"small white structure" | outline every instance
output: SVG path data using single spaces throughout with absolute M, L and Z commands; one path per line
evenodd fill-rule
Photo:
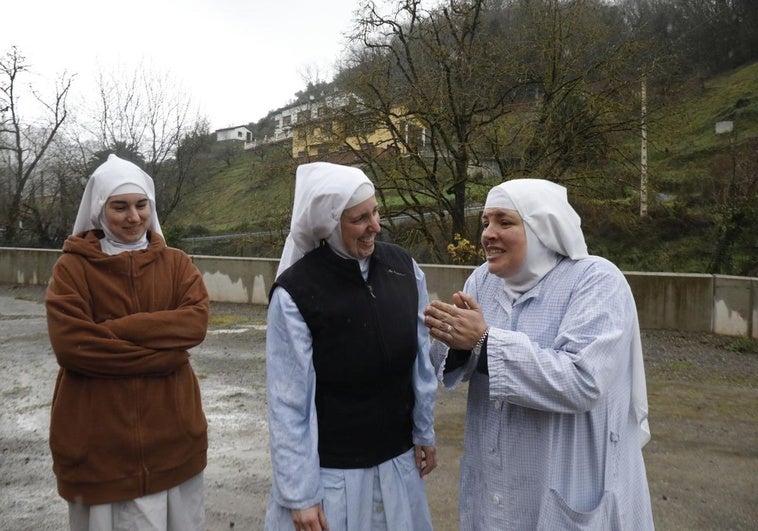
M 728 133 L 733 133 L 734 125 L 733 121 L 720 121 L 715 123 L 715 131 L 717 135 Z
M 216 138 L 218 142 L 231 140 L 240 141 L 244 143 L 244 149 L 248 149 L 253 147 L 253 133 L 245 126 L 236 126 L 227 128 L 219 129 L 215 130 Z

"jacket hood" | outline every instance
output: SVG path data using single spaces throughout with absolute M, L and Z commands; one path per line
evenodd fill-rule
M 101 250 L 100 239 L 105 236 L 102 230 L 97 229 L 83 232 L 77 235 L 70 235 L 63 244 L 63 252 L 78 255 L 94 264 L 107 264 L 118 271 L 120 267 L 129 268 L 129 263 L 123 259 L 122 254 L 108 255 Z M 157 253 L 165 248 L 166 244 L 161 235 L 153 231 L 148 231 L 149 246 L 145 249 L 138 251 L 131 251 L 132 255 L 138 257 L 137 264 L 143 266 L 155 260 Z

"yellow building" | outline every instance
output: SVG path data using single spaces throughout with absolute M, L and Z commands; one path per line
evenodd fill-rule
M 375 158 L 388 155 L 422 151 L 425 143 L 425 132 L 422 127 L 406 119 L 393 120 L 392 125 L 377 121 L 368 111 L 363 111 L 353 97 L 342 97 L 310 102 L 297 111 L 297 118 L 292 125 L 292 156 L 300 163 L 318 161 L 326 161 L 345 164 L 354 163 L 367 158 Z

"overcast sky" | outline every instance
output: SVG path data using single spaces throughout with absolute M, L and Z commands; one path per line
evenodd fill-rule
M 38 79 L 53 82 L 60 72 L 78 73 L 73 90 L 76 96 L 95 85 L 98 72 L 110 72 L 116 66 L 132 69 L 141 63 L 151 65 L 151 69 L 168 75 L 182 85 L 203 114 L 209 118 L 211 130 L 256 121 L 292 100 L 296 92 L 305 88 L 304 74 L 318 72 L 318 80 L 331 80 L 334 63 L 344 46 L 344 34 L 350 30 L 358 0 L 120 0 L 4 0 L 0 9 L 0 53 L 4 55 L 14 44 L 27 59 Z

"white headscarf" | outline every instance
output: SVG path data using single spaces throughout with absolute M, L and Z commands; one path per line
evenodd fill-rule
M 527 238 L 527 254 L 521 270 L 511 277 L 504 279 L 505 290 L 511 294 L 526 286 L 532 287 L 554 267 L 560 254 L 575 260 L 586 258 L 588 254 L 581 226 L 581 219 L 568 201 L 565 187 L 549 181 L 538 179 L 515 179 L 496 186 L 490 190 L 484 208 L 503 208 L 517 211 L 523 220 Z M 632 363 L 632 390 L 631 403 L 637 423 L 640 445 L 644 446 L 649 440 L 648 407 L 642 349 L 638 322 L 636 314 L 634 320 L 633 343 L 631 347 Z
M 95 170 L 87 183 L 80 204 L 73 230 L 74 235 L 93 229 L 100 229 L 105 232 L 107 241 L 102 246 L 105 252 L 110 243 L 116 250 L 127 250 L 133 248 L 144 248 L 147 242 L 145 234 L 142 240 L 133 244 L 127 244 L 117 241 L 104 222 L 103 217 L 103 209 L 110 196 L 126 193 L 144 193 L 150 201 L 151 213 L 151 221 L 149 229 L 163 236 L 156 211 L 154 184 L 150 176 L 134 164 L 111 154 L 106 161 Z
M 575 260 L 587 257 L 588 253 L 581 226 L 581 219 L 568 201 L 565 188 L 553 182 L 541 179 L 515 179 L 496 186 L 490 190 L 484 209 L 492 207 L 507 208 L 498 205 L 505 200 L 509 200 L 524 222 L 547 248 L 559 254 Z
M 340 227 L 340 218 L 344 210 L 361 202 L 375 194 L 375 188 L 364 172 L 357 168 L 323 162 L 316 162 L 301 165 L 297 168 L 294 200 L 290 231 L 285 243 L 276 276 L 278 276 L 307 253 L 319 246 L 322 240 L 327 240 L 335 251 L 344 257 L 348 257 L 342 242 Z
M 535 286 L 558 262 L 561 256 L 567 256 L 576 259 L 588 256 L 580 224 L 580 218 L 568 203 L 565 188 L 549 181 L 537 179 L 518 179 L 505 182 L 492 188 L 487 197 L 484 208 L 499 208 L 517 211 L 523 221 L 526 238 L 526 256 L 520 269 L 514 274 L 504 279 L 504 288 L 510 299 L 515 299 Z

